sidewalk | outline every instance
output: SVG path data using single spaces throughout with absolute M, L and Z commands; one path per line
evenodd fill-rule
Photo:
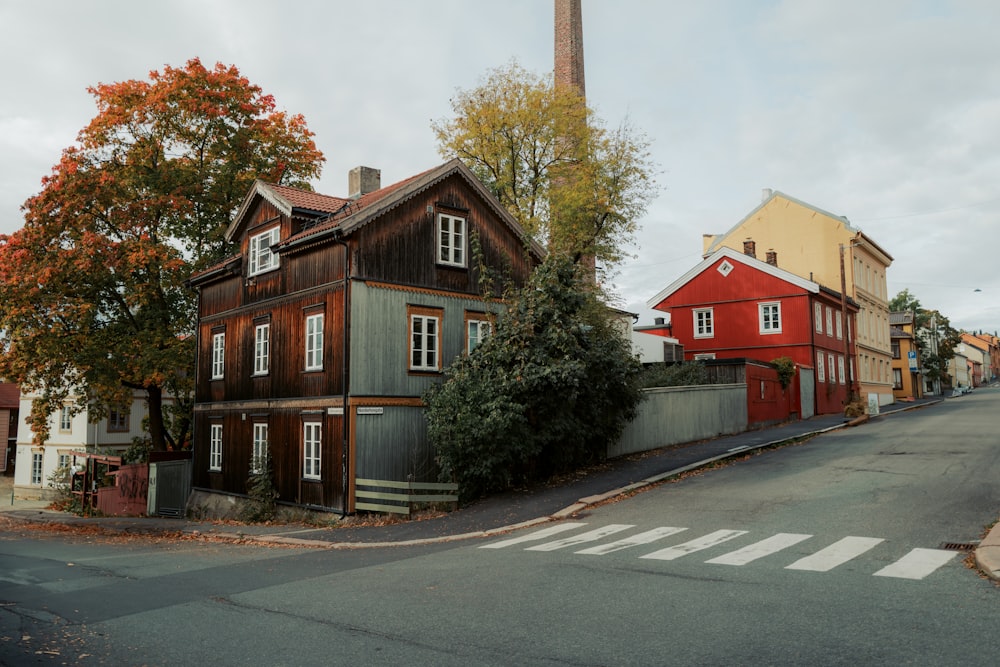
M 745 454 L 759 448 L 847 427 L 851 421 L 840 415 L 825 415 L 766 429 L 746 432 L 615 460 L 570 481 L 555 485 L 495 495 L 438 517 L 376 526 L 353 526 L 317 528 L 301 525 L 240 525 L 162 518 L 84 518 L 45 509 L 46 502 L 11 499 L 10 491 L 0 499 L 0 516 L 25 522 L 70 525 L 99 525 L 102 530 L 135 534 L 150 533 L 182 533 L 213 539 L 226 539 L 327 548 L 357 548 L 396 545 L 411 545 L 486 536 L 570 516 L 591 505 L 716 461 Z M 976 559 L 983 572 L 1000 581 L 1000 527 L 999 523 L 976 549 Z M 940 403 L 945 399 L 935 397 L 883 407 L 876 419 Z

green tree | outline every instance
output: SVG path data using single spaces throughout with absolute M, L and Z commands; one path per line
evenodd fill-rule
M 914 323 L 915 331 L 920 332 L 915 338 L 916 345 L 920 351 L 921 361 L 927 378 L 933 381 L 947 380 L 949 376 L 947 371 L 949 362 L 954 356 L 954 350 L 961 341 L 961 333 L 952 327 L 949 319 L 938 311 L 923 308 L 917 298 L 908 289 L 904 289 L 890 300 L 889 309 L 893 312 L 909 311 L 914 313 Z M 932 351 L 936 348 L 937 352 Z
M 481 179 L 524 228 L 552 250 L 570 255 L 576 261 L 592 256 L 609 269 L 622 261 L 637 229 L 637 222 L 658 190 L 647 138 L 626 121 L 614 130 L 608 130 L 577 93 L 569 87 L 555 86 L 551 76 L 539 77 L 513 63 L 490 71 L 477 88 L 459 91 L 450 103 L 456 117 L 433 122 L 442 156 L 460 158 Z
M 24 203 L 25 227 L 0 240 L 0 375 L 40 394 L 29 415 L 37 442 L 48 438 L 48 416 L 74 392 L 80 392 L 95 419 L 122 405 L 130 406 L 133 391 L 144 392 L 148 404 L 151 447 L 157 450 L 184 445 L 190 424 L 196 314 L 194 295 L 184 284 L 191 274 L 233 253 L 224 241 L 224 230 L 255 178 L 298 185 L 319 175 L 323 159 L 302 116 L 277 111 L 274 99 L 243 77 L 235 67 L 219 64 L 208 70 L 195 58 L 182 67 L 151 72 L 149 81 L 134 80 L 91 87 L 99 111 L 42 183 L 42 191 Z M 176 398 L 175 410 L 163 409 L 165 393 Z
M 526 285 L 506 295 L 507 310 L 498 316 L 494 333 L 467 355 L 458 358 L 446 371 L 444 382 L 431 388 L 425 396 L 429 431 L 443 479 L 458 481 L 463 500 L 531 481 L 603 459 L 608 443 L 619 437 L 626 423 L 633 418 L 642 395 L 638 380 L 642 369 L 620 322 L 582 283 L 582 270 L 565 256 L 550 255 L 536 270 Z

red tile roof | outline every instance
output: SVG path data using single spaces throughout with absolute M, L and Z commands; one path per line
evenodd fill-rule
M 327 213 L 335 213 L 352 200 L 294 188 L 287 186 L 267 184 L 275 193 L 289 202 L 293 207 Z

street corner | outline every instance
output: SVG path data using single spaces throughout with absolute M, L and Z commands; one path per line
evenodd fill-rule
M 982 541 L 975 551 L 975 559 L 977 567 L 987 576 L 995 581 L 1000 582 L 1000 520 L 991 529 L 987 535 Z

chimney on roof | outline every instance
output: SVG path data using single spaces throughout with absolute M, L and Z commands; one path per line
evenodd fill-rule
M 773 249 L 769 249 L 766 253 L 766 262 L 773 266 L 777 266 L 777 253 Z
M 773 194 L 773 190 L 770 188 L 762 188 L 761 199 L 762 203 L 766 202 Z
M 349 170 L 349 184 L 348 186 L 349 198 L 356 199 L 366 194 L 380 189 L 380 170 L 369 167 L 359 166 Z
M 755 249 L 755 242 L 751 239 L 747 238 L 743 243 L 743 253 L 751 257 L 756 258 Z

